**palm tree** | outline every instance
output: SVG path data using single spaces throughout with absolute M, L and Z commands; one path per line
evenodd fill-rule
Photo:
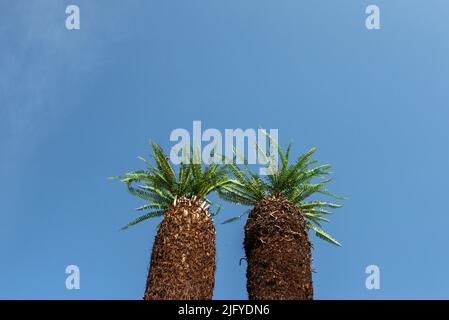
M 229 183 L 228 175 L 225 167 L 215 164 L 204 166 L 198 162 L 194 162 L 192 156 L 186 163 L 181 164 L 177 174 L 159 145 L 151 143 L 155 163 L 154 165 L 141 158 L 148 165 L 145 170 L 135 171 L 111 179 L 118 179 L 125 183 L 130 193 L 135 196 L 144 199 L 147 203 L 135 210 L 142 211 L 148 211 L 121 229 L 126 229 L 148 219 L 163 216 L 163 219 L 159 226 L 152 250 L 150 269 L 148 274 L 144 296 L 144 300 L 164 300 L 168 299 L 197 300 L 211 299 L 214 287 L 215 259 L 216 254 L 215 241 L 215 229 L 212 216 L 208 209 L 211 203 L 206 197 L 210 193 Z
M 333 194 L 323 187 L 332 179 L 327 179 L 317 183 L 313 183 L 314 178 L 321 178 L 329 174 L 330 165 L 323 165 L 312 167 L 318 162 L 310 160 L 316 149 L 315 147 L 300 156 L 293 164 L 289 164 L 290 144 L 284 154 L 281 148 L 276 144 L 280 158 L 279 168 L 266 176 L 262 177 L 253 172 L 245 162 L 243 169 L 233 164 L 229 165 L 235 178 L 232 183 L 226 186 L 219 191 L 222 198 L 233 203 L 254 207 L 240 216 L 222 222 L 227 223 L 240 219 L 244 214 L 249 213 L 245 228 L 244 242 L 247 264 L 247 290 L 250 299 L 263 300 L 285 300 L 289 299 L 298 300 L 313 300 L 313 293 L 311 260 L 311 245 L 307 232 L 312 229 L 318 237 L 338 246 L 341 245 L 321 228 L 321 221 L 329 221 L 325 216 L 331 213 L 328 209 L 342 207 L 340 205 L 317 200 L 306 201 L 306 199 L 316 193 L 344 199 Z M 268 159 L 267 155 L 259 148 L 259 152 Z

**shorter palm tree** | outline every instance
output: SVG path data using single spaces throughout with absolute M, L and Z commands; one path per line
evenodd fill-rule
M 208 209 L 211 203 L 206 196 L 230 182 L 225 168 L 217 164 L 206 166 L 200 164 L 191 157 L 187 163 L 181 164 L 177 174 L 159 145 L 151 143 L 155 163 L 154 165 L 141 158 L 148 165 L 145 170 L 131 172 L 112 179 L 118 179 L 125 183 L 130 193 L 148 202 L 136 210 L 141 211 L 148 211 L 122 228 L 126 229 L 148 219 L 164 216 L 159 226 L 152 250 L 150 269 L 147 279 L 144 299 L 151 300 L 180 299 L 184 300 L 197 299 L 211 299 L 214 286 L 215 261 L 216 251 L 215 243 L 216 239 L 212 214 Z
M 277 144 L 280 160 L 279 169 L 264 177 L 260 177 L 249 168 L 246 163 L 242 168 L 231 163 L 230 167 L 235 178 L 231 184 L 226 186 L 219 192 L 222 198 L 233 203 L 252 206 L 245 227 L 244 247 L 247 261 L 247 288 L 250 299 L 264 300 L 269 299 L 285 299 L 306 300 L 313 299 L 311 244 L 308 235 L 308 230 L 313 230 L 318 237 L 336 245 L 341 246 L 338 242 L 322 229 L 321 221 L 330 221 L 325 217 L 331 213 L 327 208 L 339 208 L 340 205 L 317 200 L 305 201 L 312 195 L 318 193 L 343 199 L 329 192 L 324 186 L 332 179 L 327 179 L 317 183 L 312 182 L 316 178 L 321 178 L 329 174 L 330 165 L 322 165 L 313 167 L 317 162 L 310 159 L 316 151 L 315 147 L 299 157 L 293 164 L 289 164 L 290 144 L 285 154 Z M 242 215 L 223 222 L 228 223 L 239 219 Z M 260 150 L 258 151 L 268 160 L 267 155 Z

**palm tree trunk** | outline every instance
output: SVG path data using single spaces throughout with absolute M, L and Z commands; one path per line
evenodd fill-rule
M 265 198 L 257 204 L 250 213 L 245 228 L 244 246 L 247 260 L 247 287 L 249 298 L 253 300 L 313 300 L 313 290 L 311 268 L 311 246 L 306 229 L 305 220 L 298 206 L 283 197 L 278 195 Z
M 211 299 L 214 287 L 215 259 L 215 228 L 213 222 L 206 209 L 202 208 L 198 202 L 182 198 L 167 210 L 156 236 L 151 257 L 151 262 L 144 296 L 144 300 L 204 300 Z

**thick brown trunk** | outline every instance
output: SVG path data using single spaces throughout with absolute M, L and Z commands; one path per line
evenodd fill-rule
M 168 209 L 156 235 L 151 258 L 151 263 L 144 296 L 144 300 L 169 300 L 173 299 L 192 300 L 211 300 L 214 286 L 215 260 L 215 228 L 213 222 L 206 209 L 201 208 L 199 204 L 183 198 L 178 200 L 176 204 Z
M 245 228 L 244 246 L 248 263 L 247 272 L 247 288 L 250 299 L 259 300 L 313 300 L 313 294 L 311 263 L 311 246 L 305 226 L 305 220 L 298 206 L 281 196 L 271 196 L 260 201 L 250 213 Z

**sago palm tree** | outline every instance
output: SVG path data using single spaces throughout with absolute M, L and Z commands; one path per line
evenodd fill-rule
M 313 300 L 313 291 L 311 261 L 311 245 L 308 235 L 309 230 L 314 230 L 317 236 L 333 244 L 340 246 L 338 242 L 323 230 L 321 226 L 321 221 L 329 221 L 325 216 L 331 213 L 328 209 L 342 206 L 318 200 L 306 201 L 306 199 L 316 193 L 344 199 L 329 192 L 325 187 L 330 179 L 315 183 L 315 178 L 321 178 L 329 174 L 330 165 L 313 166 L 318 162 L 310 160 L 317 149 L 313 148 L 300 156 L 293 164 L 289 164 L 290 144 L 285 154 L 277 144 L 280 159 L 278 169 L 266 176 L 259 176 L 250 169 L 246 163 L 242 168 L 231 163 L 230 167 L 235 178 L 231 184 L 226 186 L 219 192 L 222 198 L 231 202 L 254 207 L 249 212 L 248 219 L 245 226 L 244 245 L 247 263 L 247 290 L 250 299 L 263 300 L 282 300 L 286 299 L 303 300 Z M 242 215 L 223 222 L 228 223 L 239 219 Z M 267 159 L 266 154 L 259 150 Z
M 148 165 L 145 170 L 131 172 L 112 179 L 118 179 L 125 183 L 130 193 L 148 202 L 135 210 L 142 211 L 148 211 L 121 229 L 126 229 L 143 221 L 151 218 L 163 216 L 153 246 L 150 267 L 144 295 L 144 300 L 163 300 L 167 299 L 200 300 L 211 299 L 214 286 L 214 276 L 216 265 L 215 229 L 211 214 L 208 209 L 211 203 L 205 198 L 208 194 L 229 183 L 229 179 L 225 167 L 215 164 L 205 166 L 193 163 L 193 156 L 189 159 L 188 163 L 181 164 L 176 172 L 159 145 L 152 143 L 154 165 L 141 158 Z

